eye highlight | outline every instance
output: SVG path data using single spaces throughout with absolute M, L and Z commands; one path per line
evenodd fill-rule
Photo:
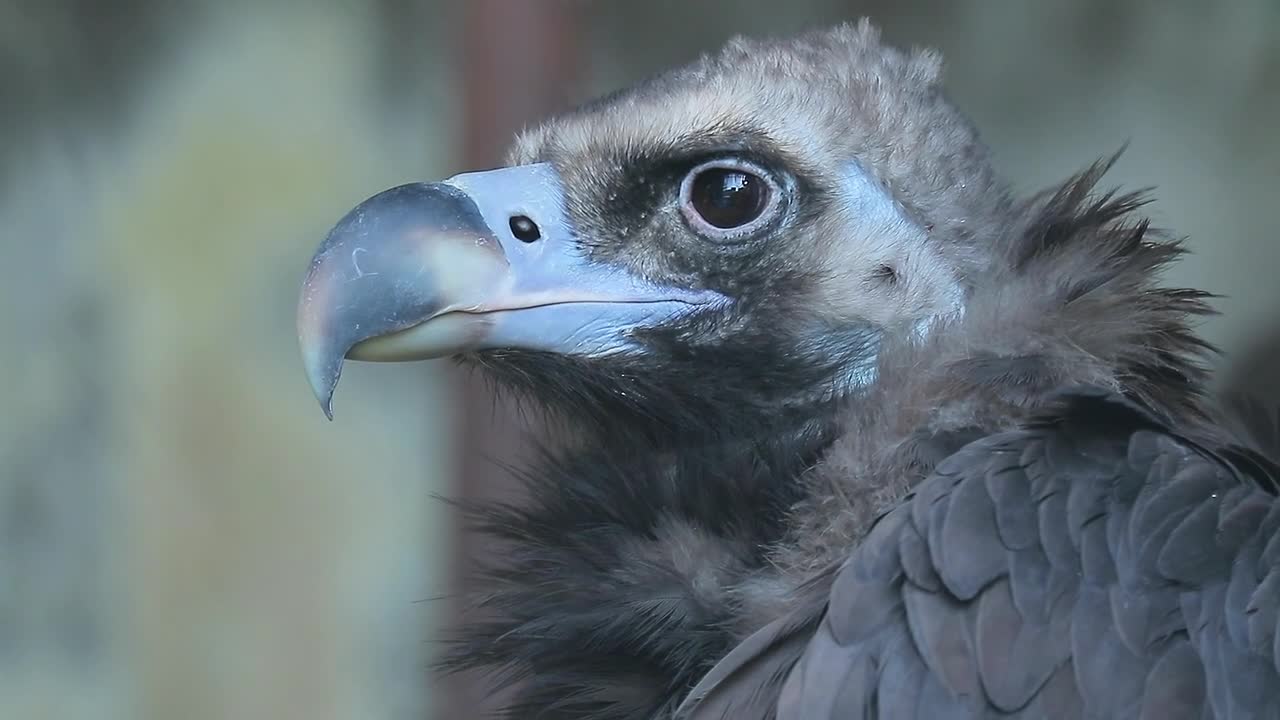
M 693 229 L 703 236 L 716 240 L 736 239 L 750 234 L 764 225 L 771 219 L 778 206 L 778 188 L 767 172 L 751 164 L 738 160 L 714 160 L 695 167 L 686 175 L 681 185 L 680 196 L 680 209 Z

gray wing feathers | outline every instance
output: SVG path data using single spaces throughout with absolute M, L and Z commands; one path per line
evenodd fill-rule
M 1261 484 L 1248 481 L 1222 458 L 1174 435 L 1122 400 L 1093 395 L 1052 422 L 978 441 L 948 459 L 903 503 L 882 517 L 832 582 L 826 613 L 779 693 L 778 720 L 986 717 L 1067 718 L 1280 718 L 1280 504 Z
M 676 718 L 692 720 L 772 720 L 776 717 L 777 699 L 796 662 L 805 651 L 815 633 L 814 628 L 828 621 L 824 616 L 828 593 L 837 568 L 831 567 L 798 591 L 796 605 L 790 612 L 752 634 L 730 652 L 707 673 L 689 693 L 674 714 Z

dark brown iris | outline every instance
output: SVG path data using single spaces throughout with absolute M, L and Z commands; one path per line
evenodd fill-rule
M 701 171 L 693 178 L 689 191 L 689 202 L 696 213 L 707 223 L 717 228 L 728 229 L 740 227 L 753 221 L 761 215 L 768 199 L 769 188 L 763 179 L 746 171 L 734 168 L 712 167 Z

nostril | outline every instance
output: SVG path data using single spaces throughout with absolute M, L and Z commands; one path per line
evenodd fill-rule
M 516 238 L 527 243 L 531 243 L 540 239 L 540 230 L 537 224 L 531 219 L 524 215 L 516 215 L 511 217 L 509 223 L 511 231 Z

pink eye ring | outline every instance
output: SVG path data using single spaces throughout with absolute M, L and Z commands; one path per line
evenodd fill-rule
M 748 235 L 766 223 L 778 205 L 778 190 L 768 174 L 750 164 L 732 160 L 716 160 L 697 166 L 687 174 L 681 185 L 680 198 L 681 211 L 696 232 L 712 239 L 732 239 Z

